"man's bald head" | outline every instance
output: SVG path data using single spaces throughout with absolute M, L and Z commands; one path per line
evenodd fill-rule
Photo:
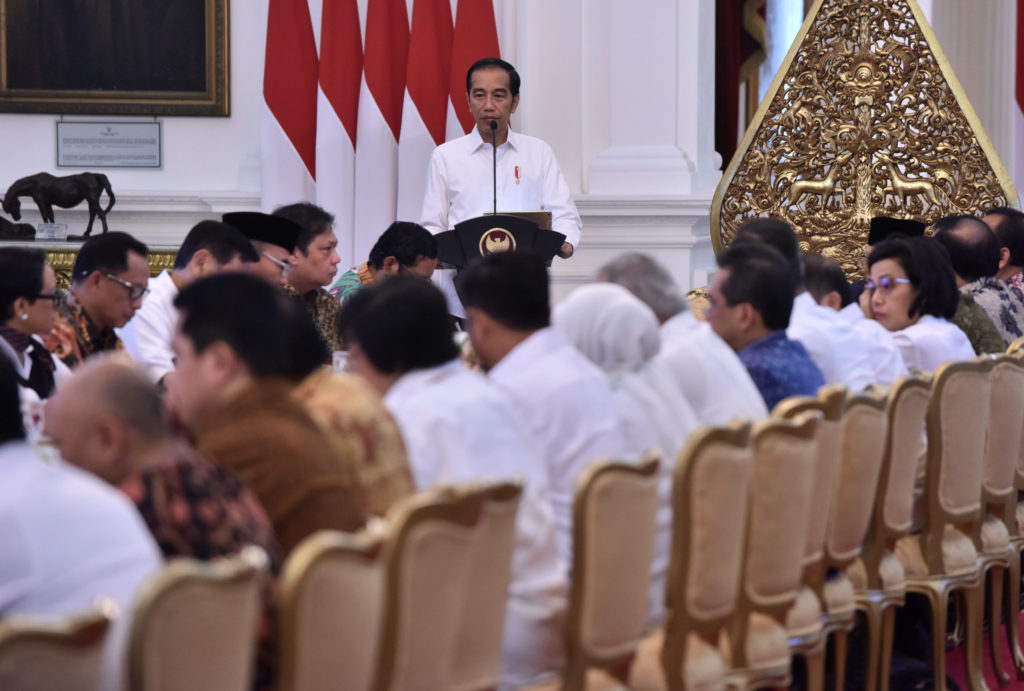
M 45 429 L 68 462 L 90 471 L 115 484 L 137 470 L 141 463 L 143 450 L 169 439 L 170 433 L 162 413 L 160 397 L 155 386 L 130 360 L 119 355 L 90 358 L 56 393 L 47 403 Z
M 942 218 L 935 222 L 933 237 L 946 248 L 951 258 L 954 271 L 963 283 L 968 283 L 982 278 L 995 276 L 999 269 L 1000 244 L 992 229 L 978 218 L 970 215 L 960 215 Z

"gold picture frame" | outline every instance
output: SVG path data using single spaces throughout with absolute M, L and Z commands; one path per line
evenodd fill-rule
M 230 115 L 229 86 L 229 0 L 100 0 L 93 2 L 58 0 L 0 0 L 0 112 L 107 115 L 145 115 L 226 116 Z

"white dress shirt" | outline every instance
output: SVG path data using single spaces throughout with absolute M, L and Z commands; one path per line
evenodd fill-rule
M 163 557 L 134 505 L 122 494 L 86 472 L 58 461 L 55 465 L 44 462 L 26 442 L 13 442 L 0 446 L 0 462 L 4 480 L 0 485 L 0 596 L 0 619 L 19 615 L 52 620 L 83 613 L 103 597 L 115 601 L 120 611 L 105 645 L 101 690 L 125 689 L 124 679 L 126 646 L 135 595 L 141 583 L 160 567 Z
M 922 315 L 916 323 L 902 330 L 893 332 L 893 338 L 902 355 L 907 368 L 912 371 L 916 370 L 933 371 L 946 362 L 952 360 L 969 360 L 975 358 L 975 352 L 968 338 L 960 328 L 945 319 L 929 315 Z
M 572 509 L 578 480 L 583 471 L 596 461 L 604 459 L 629 460 L 632 454 L 619 419 L 609 383 L 604 374 L 572 346 L 561 331 L 549 327 L 535 332 L 506 355 L 489 373 L 490 380 L 507 394 L 525 422 L 546 465 L 556 521 L 559 553 L 568 565 L 572 560 Z
M 175 370 L 173 350 L 171 344 L 179 311 L 172 304 L 179 292 L 168 270 L 164 271 L 149 283 L 149 291 L 143 299 L 141 306 L 125 326 L 115 330 L 131 357 L 147 374 L 154 383 L 158 382 L 167 374 Z
M 867 346 L 855 330 L 832 309 L 818 305 L 809 293 L 803 292 L 794 299 L 787 336 L 802 343 L 813 361 L 820 369 L 826 384 L 844 383 L 851 392 L 861 391 L 873 382 L 874 374 L 869 358 Z
M 440 366 L 406 373 L 392 386 L 383 399 L 403 434 L 415 483 L 420 490 L 438 484 L 522 478 L 524 491 L 517 516 L 517 527 L 503 649 L 503 684 L 517 686 L 535 682 L 564 664 L 563 619 L 568 597 L 568 570 L 557 549 L 553 510 L 547 487 L 547 471 L 511 401 L 480 374 L 466 369 L 459 359 Z
M 669 370 L 693 409 L 700 424 L 723 426 L 738 418 L 756 421 L 767 417 L 769 412 L 760 393 L 736 353 L 711 329 L 710 325 L 697 319 L 690 311 L 677 314 L 661 326 L 662 349 L 657 357 Z
M 899 378 L 908 374 L 908 370 L 891 332 L 874 319 L 866 319 L 859 303 L 855 302 L 838 311 L 839 316 L 852 326 L 867 346 L 870 360 L 874 370 L 874 381 L 888 389 Z
M 552 230 L 566 235 L 566 241 L 578 248 L 580 240 L 581 221 L 570 191 L 551 149 L 544 141 L 509 130 L 507 141 L 497 147 L 497 208 L 499 212 L 545 210 L 552 211 Z M 438 146 L 431 155 L 420 223 L 434 234 L 453 228 L 458 223 L 493 210 L 492 148 L 474 127 L 469 134 Z

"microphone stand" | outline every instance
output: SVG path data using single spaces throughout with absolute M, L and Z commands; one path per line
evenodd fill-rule
M 491 119 L 490 126 L 492 141 L 492 179 L 493 201 L 493 213 L 497 215 L 496 182 L 496 137 L 497 123 Z

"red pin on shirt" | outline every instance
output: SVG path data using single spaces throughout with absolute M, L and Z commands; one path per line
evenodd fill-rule
M 520 167 L 515 165 L 514 170 L 515 184 L 519 185 L 521 181 L 520 178 Z

